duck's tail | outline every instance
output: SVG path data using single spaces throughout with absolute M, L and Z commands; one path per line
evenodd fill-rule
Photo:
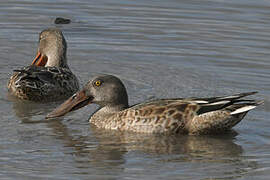
M 219 133 L 223 131 L 226 131 L 230 129 L 241 121 L 247 113 L 249 111 L 255 108 L 263 103 L 263 101 L 248 100 L 244 100 L 240 99 L 240 98 L 257 93 L 255 92 L 248 93 L 243 93 L 235 95 L 215 98 L 209 98 L 207 103 L 200 103 L 201 107 L 198 111 L 196 116 L 189 122 L 187 127 L 190 134 L 208 134 Z M 207 101 L 206 99 L 203 100 Z

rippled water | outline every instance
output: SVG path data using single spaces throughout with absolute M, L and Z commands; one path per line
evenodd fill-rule
M 161 179 L 269 179 L 270 171 L 270 125 L 269 120 L 270 112 L 270 59 L 270 2 L 262 0 L 255 1 L 247 0 L 227 1 L 217 0 L 199 1 L 195 0 L 139 1 L 103 1 L 63 0 L 55 2 L 47 0 L 38 1 L 24 0 L 5 0 L 0 2 L 0 83 L 0 111 L 1 115 L 0 128 L 0 179 Z M 44 116 L 60 103 L 59 102 L 44 104 L 23 102 L 7 96 L 6 82 L 14 69 L 30 64 L 36 52 L 39 32 L 45 28 L 55 26 L 62 29 L 68 43 L 68 58 L 70 66 L 79 79 L 82 85 L 96 73 L 107 73 L 116 75 L 122 79 L 127 87 L 131 104 L 151 98 L 178 97 L 222 95 L 247 91 L 260 91 L 254 98 L 265 100 L 265 104 L 249 113 L 243 121 L 234 128 L 234 132 L 220 136 L 204 136 L 200 137 L 186 136 L 157 136 L 115 132 L 93 129 L 86 120 L 97 107 L 92 105 L 70 114 L 58 121 L 45 121 Z M 59 17 L 71 18 L 72 23 L 67 25 L 53 25 L 54 18 Z

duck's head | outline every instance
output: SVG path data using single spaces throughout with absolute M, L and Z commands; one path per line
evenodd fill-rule
M 35 58 L 32 63 L 32 65 L 50 67 L 56 66 L 57 67 L 68 67 L 66 57 L 66 51 L 67 47 L 65 39 L 60 29 L 54 28 L 50 28 L 42 31 L 39 36 L 39 45 L 36 57 Z
M 109 110 L 113 110 L 115 111 L 124 109 L 128 107 L 128 97 L 126 89 L 120 79 L 114 76 L 110 75 L 101 75 L 94 78 L 87 83 L 82 90 L 78 92 L 71 97 L 62 104 L 52 112 L 48 114 L 46 118 L 60 117 L 71 111 L 73 111 L 92 103 L 98 104 L 101 108 L 105 107 Z

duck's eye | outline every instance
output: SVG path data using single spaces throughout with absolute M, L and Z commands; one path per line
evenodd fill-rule
M 95 84 L 97 87 L 101 85 L 102 84 L 100 80 L 99 80 L 95 82 Z

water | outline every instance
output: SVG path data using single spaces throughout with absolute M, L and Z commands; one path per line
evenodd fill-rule
M 121 1 L 101 1 L 65 0 L 54 2 L 47 0 L 38 1 L 24 0 L 2 0 L 0 4 L 0 83 L 0 103 L 1 107 L 0 136 L 0 179 L 60 179 L 193 179 L 269 179 L 270 161 L 270 126 L 269 122 L 270 110 L 270 63 L 269 59 L 270 31 L 270 2 L 261 0 L 255 1 L 247 0 L 227 1 L 217 0 L 199 1 L 193 0 L 173 1 Z M 62 29 L 68 43 L 68 59 L 70 66 L 79 79 L 82 85 L 97 73 L 115 74 L 122 79 L 126 85 L 129 94 L 130 104 L 137 103 L 150 98 L 158 98 L 223 95 L 248 91 L 260 91 L 254 98 L 265 100 L 265 104 L 249 113 L 243 121 L 235 127 L 233 132 L 220 136 L 204 136 L 200 137 L 184 136 L 157 136 L 105 131 L 90 126 L 87 119 L 97 106 L 92 105 L 70 114 L 58 121 L 45 121 L 43 117 L 61 102 L 44 104 L 22 102 L 7 95 L 6 84 L 12 70 L 31 63 L 36 51 L 39 32 L 45 28 L 55 26 Z M 53 25 L 54 18 L 59 17 L 71 18 L 72 23 L 67 25 Z

